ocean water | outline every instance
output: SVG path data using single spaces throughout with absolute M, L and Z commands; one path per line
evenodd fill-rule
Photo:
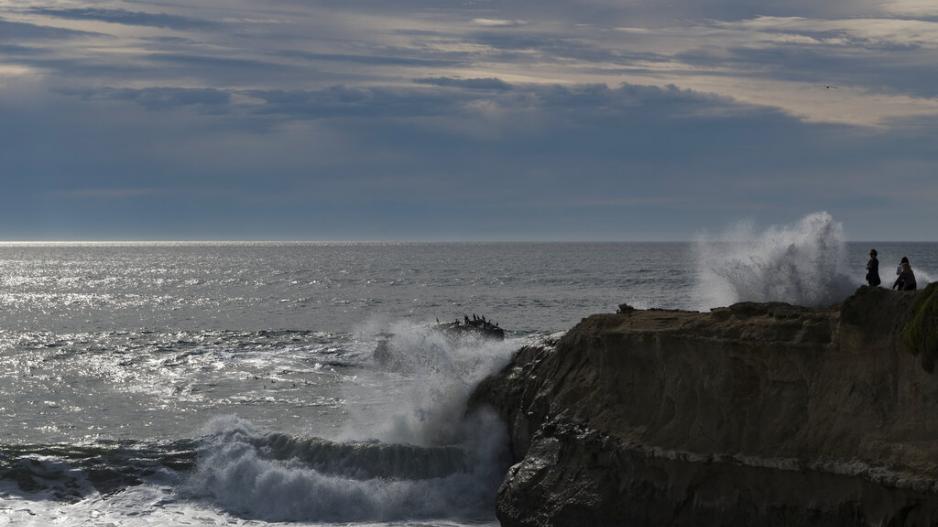
M 738 300 L 778 300 L 822 304 L 836 301 L 862 282 L 869 243 L 846 244 L 831 219 L 821 216 L 785 228 L 741 234 L 730 242 L 660 243 L 168 243 L 0 244 L 0 525 L 266 525 L 271 523 L 385 525 L 494 525 L 494 494 L 507 466 L 505 427 L 488 411 L 466 416 L 465 401 L 477 381 L 506 364 L 515 348 L 567 329 L 589 313 L 613 311 L 623 301 L 639 307 L 703 309 Z M 883 280 L 888 285 L 899 256 L 909 256 L 923 284 L 938 274 L 938 244 L 878 243 Z M 474 314 L 487 316 L 509 331 L 505 341 L 442 336 L 432 325 Z M 397 359 L 390 368 L 374 361 L 373 352 L 380 339 L 388 339 Z

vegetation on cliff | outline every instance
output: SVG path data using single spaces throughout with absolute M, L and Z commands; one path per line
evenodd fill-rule
M 906 347 L 914 354 L 923 354 L 923 365 L 929 371 L 933 371 L 935 362 L 938 357 L 938 282 L 928 285 L 925 290 L 918 294 L 911 311 L 911 315 L 901 332 L 901 338 Z

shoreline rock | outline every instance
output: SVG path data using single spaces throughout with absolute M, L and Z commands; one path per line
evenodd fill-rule
M 837 307 L 817 309 L 780 304 L 743 303 L 705 313 L 676 311 L 620 309 L 620 313 L 588 316 L 552 347 L 522 348 L 502 372 L 483 381 L 473 395 L 469 407 L 492 406 L 508 424 L 513 464 L 498 492 L 497 515 L 503 526 L 626 525 L 630 526 L 826 525 L 938 525 L 938 383 L 930 353 L 916 353 L 903 342 L 913 310 L 921 313 L 921 294 L 938 299 L 934 287 L 916 294 L 863 287 Z

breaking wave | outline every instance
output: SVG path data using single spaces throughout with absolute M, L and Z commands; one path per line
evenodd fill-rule
M 323 459 L 323 446 L 301 441 L 283 441 L 282 437 L 261 434 L 248 423 L 234 418 L 222 419 L 211 424 L 217 430 L 206 442 L 194 473 L 185 488 L 194 497 L 208 498 L 228 512 L 242 517 L 272 521 L 323 521 L 330 522 L 385 521 L 431 518 L 466 519 L 491 519 L 496 489 L 503 475 L 506 435 L 496 416 L 482 412 L 473 418 L 475 429 L 486 432 L 455 447 L 431 448 L 373 443 L 337 444 L 326 447 L 333 455 Z
M 466 410 L 466 402 L 475 386 L 488 375 L 497 371 L 507 364 L 513 352 L 523 345 L 520 339 L 495 340 L 473 335 L 453 336 L 437 330 L 428 324 L 420 324 L 408 321 L 397 321 L 388 324 L 364 328 L 364 332 L 384 335 L 387 339 L 387 354 L 391 357 L 383 364 L 375 362 L 374 368 L 387 370 L 404 381 L 402 389 L 394 394 L 394 405 L 389 407 L 366 405 L 350 408 L 348 421 L 340 437 L 347 440 L 372 440 L 428 446 L 458 443 L 463 440 L 466 432 L 462 417 Z M 346 400 L 372 400 L 389 398 L 384 388 L 360 383 L 347 385 Z
M 492 410 L 483 409 L 467 412 L 467 399 L 477 382 L 506 363 L 520 342 L 446 336 L 424 324 L 396 322 L 377 329 L 382 335 L 393 335 L 388 342 L 395 355 L 394 369 L 364 368 L 348 382 L 346 398 L 366 404 L 352 405 L 346 428 L 329 439 L 272 432 L 235 416 L 215 417 L 196 439 L 157 442 L 104 441 L 83 445 L 53 444 L 0 445 L 0 495 L 19 497 L 28 500 L 78 504 L 156 489 L 165 496 L 155 507 L 171 503 L 208 504 L 225 515 L 268 521 L 335 522 L 422 520 L 493 521 L 495 494 L 509 464 L 507 430 Z
M 741 224 L 715 238 L 703 236 L 698 239 L 695 248 L 698 271 L 696 294 L 703 310 L 742 301 L 770 302 L 775 301 L 810 306 L 820 306 L 836 303 L 847 297 L 858 285 L 846 273 L 846 245 L 842 225 L 824 211 L 807 215 L 795 224 L 769 228 L 759 233 L 750 225 Z
M 193 468 L 195 458 L 194 441 L 182 440 L 173 442 L 149 443 L 130 441 L 102 441 L 86 445 L 50 444 L 0 444 L 0 494 L 30 495 L 35 499 L 75 503 L 96 494 L 107 495 L 147 482 L 175 483 L 179 478 L 179 474 Z
M 273 521 L 350 522 L 428 519 L 493 520 L 495 493 L 508 467 L 507 430 L 495 413 L 484 409 L 467 414 L 467 399 L 477 382 L 506 363 L 519 342 L 448 336 L 426 325 L 400 322 L 362 330 L 384 334 L 395 358 L 393 370 L 384 373 L 399 379 L 402 387 L 396 394 L 384 393 L 387 384 L 351 383 L 345 398 L 352 400 L 393 400 L 392 406 L 363 405 L 350 410 L 349 422 L 336 441 L 263 433 L 247 422 L 233 417 L 218 419 L 210 424 L 193 474 L 186 487 L 193 496 L 207 498 L 237 516 Z

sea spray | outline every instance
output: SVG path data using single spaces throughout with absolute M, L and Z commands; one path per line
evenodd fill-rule
M 484 409 L 467 416 L 465 403 L 476 383 L 505 364 L 520 341 L 494 341 L 470 336 L 448 337 L 426 324 L 395 322 L 378 328 L 382 334 L 391 335 L 389 345 L 396 355 L 396 371 L 386 374 L 398 376 L 402 387 L 397 394 L 388 394 L 370 383 L 348 383 L 346 399 L 365 400 L 393 397 L 393 407 L 365 405 L 350 411 L 349 423 L 335 441 L 293 437 L 259 430 L 249 422 L 233 417 L 215 419 L 206 429 L 197 467 L 186 488 L 191 495 L 210 499 L 231 514 L 273 521 L 389 521 L 419 519 L 493 520 L 495 493 L 508 464 L 506 427 L 494 413 Z
M 696 296 L 704 309 L 745 301 L 769 302 L 776 301 L 809 306 L 817 306 L 835 303 L 845 298 L 859 284 L 849 278 L 846 272 L 846 247 L 842 225 L 824 211 L 807 215 L 794 225 L 769 228 L 759 233 L 750 225 L 740 224 L 716 238 L 701 236 L 694 245 L 698 269 Z
M 340 437 L 347 440 L 375 439 L 380 441 L 430 446 L 460 442 L 465 434 L 463 417 L 466 402 L 473 388 L 484 378 L 507 364 L 513 352 L 522 346 L 522 339 L 495 340 L 473 335 L 451 335 L 434 329 L 431 324 L 422 324 L 409 321 L 396 321 L 378 328 L 370 325 L 371 331 L 388 336 L 387 348 L 392 356 L 390 374 L 398 377 L 400 389 L 394 395 L 394 404 L 390 408 L 366 405 L 350 408 L 348 421 Z M 388 398 L 385 385 L 378 389 L 368 384 L 347 384 L 345 400 Z

